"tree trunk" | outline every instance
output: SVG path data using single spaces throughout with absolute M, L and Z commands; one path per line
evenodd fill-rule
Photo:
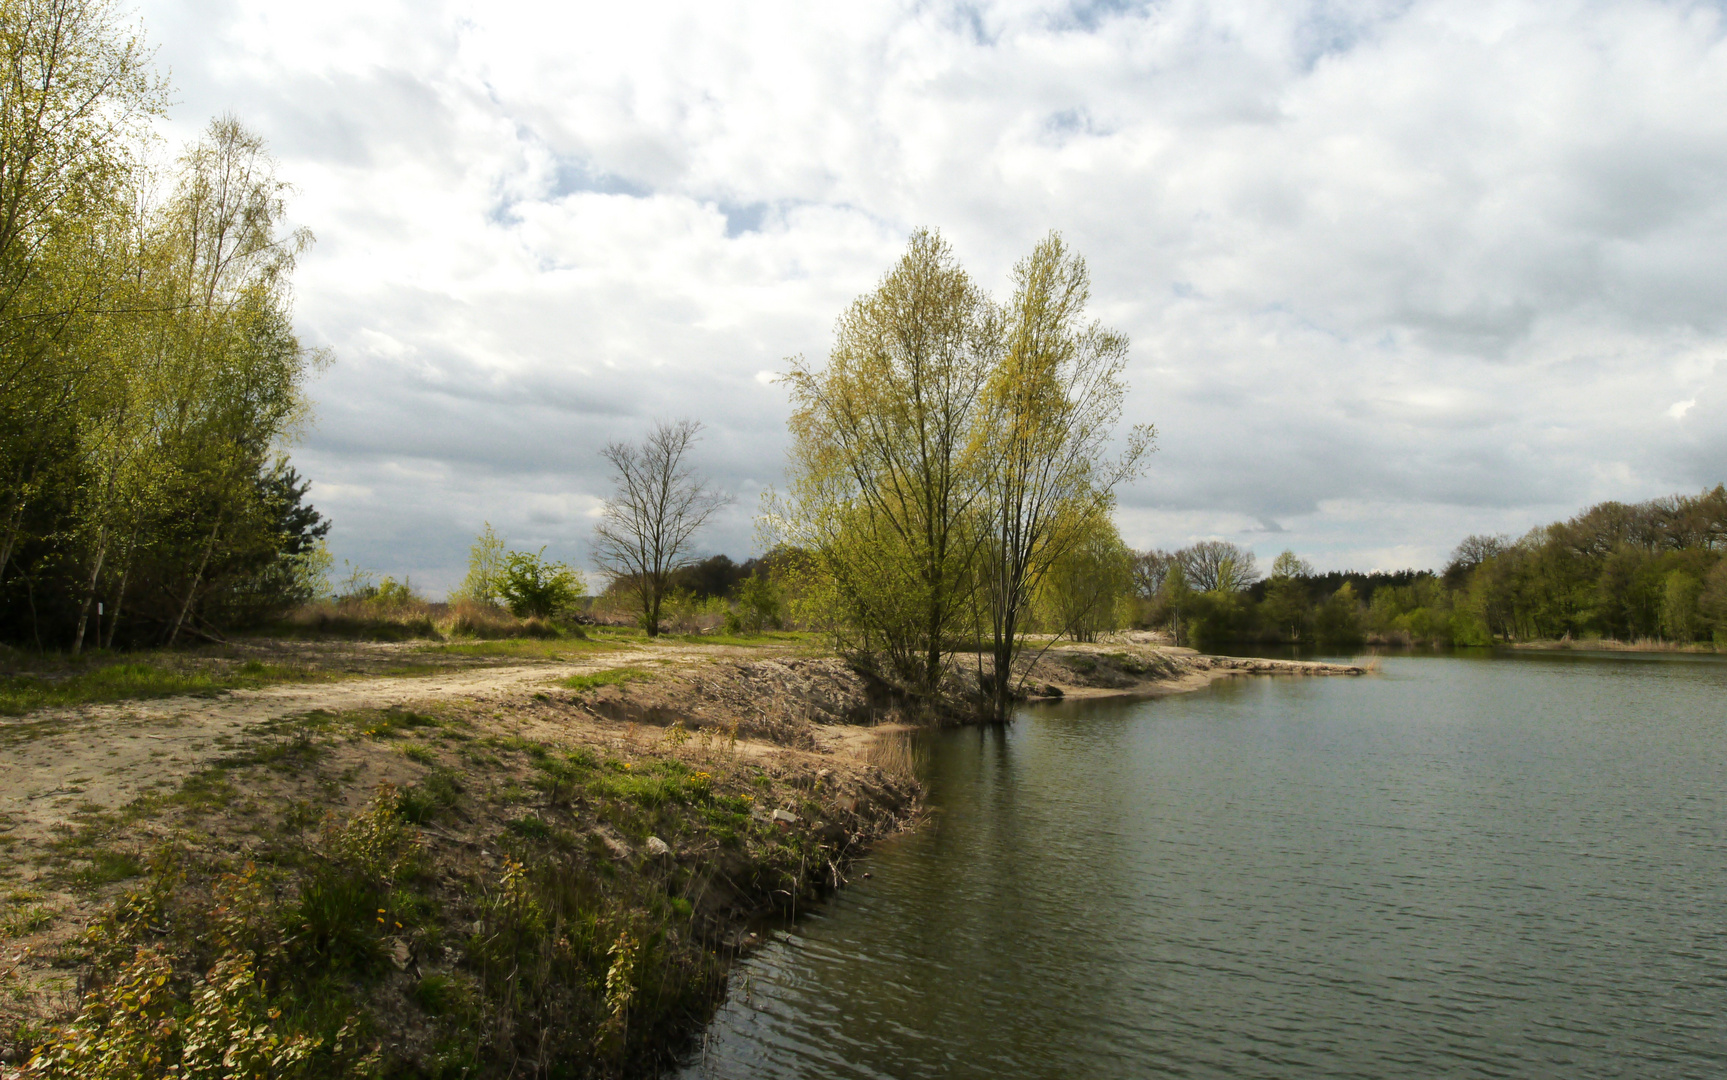
M 21 523 L 24 503 L 21 499 L 9 513 L 3 540 L 0 540 L 0 581 L 4 580 L 4 573 L 15 545 Z
M 1009 715 L 1012 693 L 1013 632 L 1010 626 L 1007 632 L 995 645 L 995 675 L 993 720 L 998 723 L 1005 723 Z
M 129 575 L 130 558 L 128 558 L 126 566 L 123 570 L 118 587 L 114 609 L 104 641 L 101 632 L 101 628 L 98 624 L 98 641 L 100 647 L 111 650 L 117 628 L 126 591 Z
M 105 524 L 99 531 L 97 547 L 85 595 L 80 611 L 72 652 L 73 657 L 80 655 L 91 609 L 95 601 L 99 577 L 106 551 L 108 529 Z M 98 625 L 97 637 L 100 642 L 100 625 Z
M 38 654 L 44 651 L 40 635 L 38 616 L 33 593 L 34 579 L 33 575 L 26 575 L 27 600 L 31 616 L 32 632 Z
M 221 520 L 219 515 L 207 542 L 206 549 L 187 593 L 186 598 L 174 623 L 167 642 L 170 647 L 175 644 L 187 617 L 212 554 Z
M 941 594 L 938 584 L 932 595 L 927 627 L 928 639 L 924 679 L 926 692 L 933 701 L 939 686 L 941 670 L 942 630 Z

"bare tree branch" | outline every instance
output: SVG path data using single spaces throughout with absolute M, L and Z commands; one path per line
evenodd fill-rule
M 685 460 L 701 429 L 701 423 L 688 419 L 672 422 L 659 421 L 641 445 L 613 441 L 601 453 L 612 466 L 613 495 L 605 503 L 603 521 L 596 527 L 595 562 L 602 569 L 636 595 L 649 636 L 660 634 L 661 610 L 673 571 L 693 561 L 692 537 L 714 513 L 731 502 L 731 496 L 711 488 Z

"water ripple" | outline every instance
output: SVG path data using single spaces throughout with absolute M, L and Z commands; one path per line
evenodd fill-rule
M 1010 732 L 948 732 L 930 742 L 931 826 L 872 855 L 871 877 L 768 943 L 739 973 L 686 1078 L 1125 1077 L 1712 1077 L 1727 1074 L 1727 739 L 1727 664 L 1540 658 L 1487 662 L 1441 659 L 1388 660 L 1381 679 L 1242 682 L 1156 702 L 1072 703 L 1028 712 Z

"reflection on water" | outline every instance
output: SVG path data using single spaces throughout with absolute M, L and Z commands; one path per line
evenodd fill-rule
M 840 898 L 779 936 L 743 967 L 689 1077 L 1727 1076 L 1727 803 L 1727 665 L 1710 659 L 1538 656 L 1493 659 L 1390 657 L 1371 679 L 1253 679 L 1153 702 L 1073 702 L 1028 710 L 1010 731 L 953 731 L 930 739 L 928 777 L 935 818 L 927 828 L 880 849 Z

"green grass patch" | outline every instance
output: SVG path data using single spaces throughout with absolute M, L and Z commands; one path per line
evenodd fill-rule
M 616 771 L 602 772 L 589 781 L 588 788 L 594 795 L 633 803 L 650 810 L 673 803 L 682 804 L 704 800 L 711 795 L 711 778 L 705 773 L 692 772 L 688 766 L 676 760 L 665 760 L 657 762 L 623 767 Z
M 619 667 L 591 673 L 573 675 L 558 681 L 557 685 L 580 692 L 590 691 L 603 686 L 616 685 L 651 677 L 652 673 L 643 669 L 631 667 Z
M 422 646 L 416 651 L 422 654 L 501 659 L 566 660 L 575 654 L 592 652 L 619 647 L 611 642 L 571 637 L 552 640 L 523 637 L 519 638 L 457 642 Z
M 402 788 L 397 795 L 397 812 L 414 824 L 425 824 L 455 806 L 463 789 L 456 773 L 445 769 L 435 769 L 419 783 Z
M 228 672 L 216 673 L 175 670 L 144 662 L 109 663 L 60 678 L 14 676 L 0 679 L 0 715 L 23 715 L 42 708 L 63 707 L 110 701 L 184 695 L 212 695 L 226 690 L 252 688 L 288 682 L 317 680 L 326 677 L 309 669 L 260 662 L 253 659 Z
M 224 769 L 216 768 L 196 773 L 186 779 L 179 790 L 168 796 L 165 801 L 170 804 L 194 813 L 205 813 L 228 806 L 240 794 L 228 778 Z
M 401 748 L 404 756 L 418 763 L 429 765 L 435 765 L 439 759 L 437 753 L 427 746 L 417 743 L 412 743 Z
M 353 722 L 361 735 L 381 739 L 401 737 L 403 733 L 417 729 L 441 727 L 443 723 L 435 717 L 409 709 L 392 707 L 379 710 L 363 710 L 355 714 Z
M 76 887 L 91 888 L 140 876 L 144 871 L 143 863 L 136 854 L 123 852 L 101 851 L 91 857 L 90 865 L 71 874 L 71 883 Z
M 0 914 L 0 939 L 20 937 L 40 930 L 51 924 L 58 914 L 55 910 L 40 904 L 31 904 Z
M 523 838 L 542 841 L 549 839 L 552 835 L 552 828 L 538 817 L 525 816 L 509 821 L 507 825 L 509 831 Z

